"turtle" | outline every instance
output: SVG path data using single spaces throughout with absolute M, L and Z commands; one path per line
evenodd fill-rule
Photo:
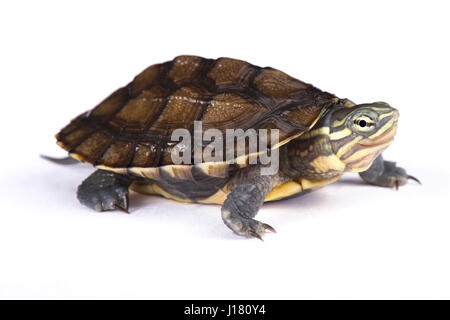
M 382 153 L 392 142 L 396 133 L 399 111 L 384 102 L 357 104 L 348 99 L 342 99 L 271 67 L 260 67 L 241 60 L 230 58 L 207 59 L 197 56 L 181 55 L 168 62 L 152 65 L 144 70 L 125 86 L 118 89 L 92 109 L 76 117 L 56 135 L 57 144 L 78 161 L 91 164 L 97 169 L 76 189 L 80 203 L 99 212 L 118 209 L 128 212 L 130 190 L 145 194 L 154 194 L 186 203 L 220 204 L 223 223 L 238 235 L 261 240 L 266 231 L 276 232 L 273 227 L 254 218 L 264 202 L 278 200 L 319 188 L 336 181 L 346 172 L 357 172 L 364 181 L 372 185 L 394 188 L 405 185 L 409 179 L 419 181 L 393 162 L 384 160 Z M 255 130 L 259 138 L 262 131 L 277 133 L 278 137 L 256 152 L 278 153 L 278 169 L 270 174 L 262 174 L 268 163 L 249 161 L 255 150 L 247 147 L 239 158 L 235 153 L 230 159 L 221 158 L 210 161 L 195 156 L 192 150 L 184 149 L 188 159 L 198 161 L 175 163 L 172 156 L 178 145 L 172 138 L 173 131 L 180 129 L 195 135 L 195 124 L 202 122 L 201 134 L 212 128 L 224 133 L 230 129 Z M 200 151 L 207 149 L 207 143 L 201 142 Z

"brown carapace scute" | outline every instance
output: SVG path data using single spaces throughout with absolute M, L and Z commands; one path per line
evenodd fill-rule
M 171 134 L 175 129 L 184 128 L 193 132 L 194 121 L 202 121 L 202 129 L 216 128 L 224 132 L 228 129 L 279 129 L 279 142 L 286 142 L 310 129 L 325 111 L 339 100 L 335 96 L 296 79 L 278 70 L 268 67 L 262 68 L 243 61 L 229 58 L 207 59 L 195 56 L 178 56 L 174 60 L 150 66 L 138 75 L 127 85 L 117 90 L 93 109 L 80 115 L 57 134 L 58 144 L 79 160 L 99 166 L 114 168 L 147 167 L 157 167 L 172 164 L 170 151 L 174 144 L 171 140 Z

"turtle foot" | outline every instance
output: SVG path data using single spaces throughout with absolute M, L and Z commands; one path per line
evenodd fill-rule
M 413 180 L 420 184 L 421 184 L 420 180 L 408 174 L 405 169 L 397 166 L 395 162 L 389 161 L 385 161 L 380 155 L 368 170 L 364 172 L 360 173 L 361 178 L 367 182 L 374 185 L 385 187 L 396 188 L 394 189 L 398 190 L 400 186 L 407 184 L 408 180 Z
M 268 189 L 270 190 L 267 178 L 263 178 L 259 177 L 256 181 L 243 183 L 236 187 L 228 196 L 221 209 L 223 222 L 236 234 L 250 238 L 255 238 L 262 240 L 263 235 L 268 231 L 275 232 L 275 229 L 269 225 L 253 219 L 256 215 L 263 202 Z
M 128 213 L 129 201 L 129 186 L 132 182 L 128 177 L 105 171 L 98 170 L 90 176 L 78 187 L 77 196 L 80 202 L 84 205 L 97 211 L 106 211 L 118 209 L 127 213 Z
M 236 234 L 250 238 L 256 238 L 263 241 L 263 235 L 268 231 L 276 233 L 275 229 L 269 225 L 261 222 L 257 220 L 250 218 L 246 218 L 238 214 L 233 213 L 227 209 L 223 208 L 222 211 L 222 217 L 225 224 Z

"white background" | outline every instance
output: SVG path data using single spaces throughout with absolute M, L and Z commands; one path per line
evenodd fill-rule
M 312 1 L 307 3 L 282 1 L 129 1 L 115 2 L 10 1 L 0 4 L 0 137 L 1 141 L 0 202 L 0 298 L 211 298 L 257 299 L 302 298 L 450 298 L 449 137 L 449 4 L 444 1 L 375 1 Z M 148 65 L 169 60 L 179 54 L 193 54 L 213 58 L 225 56 L 246 60 L 261 66 L 272 66 L 320 88 L 359 103 L 383 100 L 399 109 L 401 113 L 398 134 L 394 143 L 385 153 L 385 157 L 396 161 L 424 183 L 422 187 L 412 182 L 398 191 L 364 185 L 356 174 L 347 174 L 340 182 L 305 196 L 266 205 L 257 218 L 275 227 L 279 233 L 266 235 L 265 242 L 237 237 L 221 222 L 219 206 L 181 204 L 161 198 L 131 194 L 131 215 L 118 212 L 96 213 L 80 205 L 75 196 L 77 185 L 94 170 L 87 165 L 61 166 L 46 162 L 37 156 L 42 153 L 57 156 L 66 155 L 55 144 L 54 135 L 75 116 L 91 108 L 117 88 L 124 85 Z

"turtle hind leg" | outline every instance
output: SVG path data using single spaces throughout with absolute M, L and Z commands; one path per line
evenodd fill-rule
M 78 188 L 77 193 L 77 197 L 81 204 L 82 204 L 97 211 L 103 211 L 119 209 L 128 213 L 129 197 L 129 187 L 132 182 L 130 177 L 102 170 L 97 170 L 86 179 L 82 183 Z
M 398 189 L 398 187 L 406 184 L 409 179 L 416 181 L 420 184 L 420 181 L 416 178 L 407 174 L 406 170 L 400 167 L 396 166 L 396 162 L 386 161 L 383 158 L 380 154 L 375 160 L 369 169 L 365 171 L 360 173 L 361 178 L 368 183 L 371 184 L 384 187 L 389 187 Z
M 266 196 L 272 187 L 272 180 L 270 176 L 257 176 L 246 181 L 236 186 L 228 196 L 224 202 L 221 210 L 224 223 L 235 233 L 239 235 L 251 238 L 257 238 L 261 240 L 263 235 L 267 230 L 275 232 L 273 228 L 267 224 L 258 221 L 253 219 L 262 205 Z

